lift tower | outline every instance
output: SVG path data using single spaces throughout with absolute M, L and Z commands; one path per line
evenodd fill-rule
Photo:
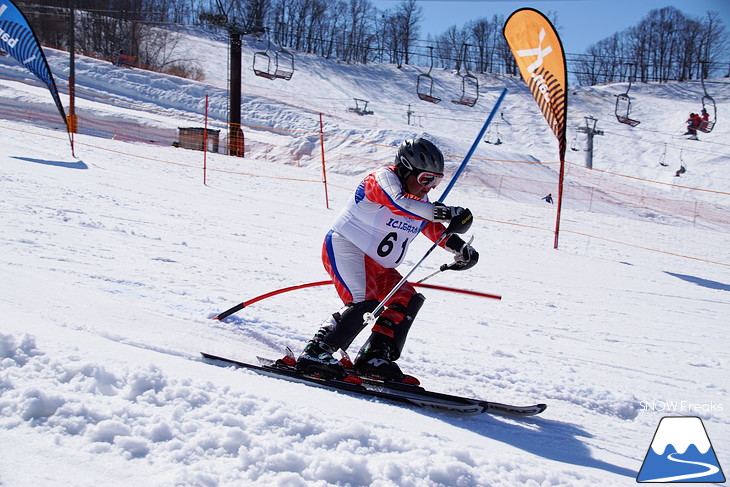
M 585 165 L 588 169 L 593 167 L 593 137 L 596 135 L 605 135 L 603 130 L 596 129 L 597 119 L 591 116 L 585 116 L 585 120 L 586 126 L 576 128 L 578 132 L 585 133 L 587 138 L 585 150 Z

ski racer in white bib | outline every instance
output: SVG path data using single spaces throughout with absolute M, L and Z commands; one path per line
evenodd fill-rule
M 441 151 L 431 142 L 422 138 L 403 141 L 397 151 L 394 165 L 381 168 L 370 174 L 360 183 L 353 196 L 336 218 L 331 230 L 326 235 L 322 251 L 322 260 L 345 306 L 326 320 L 297 360 L 296 367 L 307 373 L 333 378 L 344 379 L 349 375 L 346 366 L 352 366 L 356 374 L 386 380 L 418 384 L 418 380 L 403 373 L 395 362 L 400 356 L 410 327 L 425 298 L 406 282 L 389 300 L 373 327 L 371 335 L 359 352 L 353 364 L 343 364 L 332 356 L 339 349 L 346 350 L 365 325 L 363 314 L 372 312 L 403 277 L 395 268 L 404 261 L 410 243 L 421 232 L 435 243 L 445 231 L 444 224 L 470 210 L 429 202 L 428 192 L 437 186 L 444 174 L 444 160 Z M 440 244 L 455 255 L 455 261 L 449 268 L 463 271 L 472 267 L 478 262 L 478 252 L 453 233 Z

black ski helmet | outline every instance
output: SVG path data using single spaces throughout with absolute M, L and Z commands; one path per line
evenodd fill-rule
M 419 137 L 412 139 L 406 140 L 400 144 L 395 157 L 395 163 L 403 179 L 412 173 L 429 172 L 440 174 L 444 174 L 444 160 L 443 155 L 439 149 L 431 142 L 425 139 Z

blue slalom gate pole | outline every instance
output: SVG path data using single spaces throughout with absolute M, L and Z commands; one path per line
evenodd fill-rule
M 496 113 L 508 90 L 504 88 L 490 114 L 467 154 L 449 183 L 440 197 L 437 201 L 443 202 L 446 197 L 453 187 L 468 163 L 473 154 Z
M 448 227 L 441 236 L 426 253 L 421 259 L 395 286 L 390 292 L 378 305 L 372 313 L 366 313 L 364 316 L 365 323 L 373 324 L 379 315 L 385 309 L 385 304 L 407 280 L 410 276 L 421 264 L 428 256 L 449 234 L 449 230 L 456 221 L 452 220 Z M 491 122 L 508 90 L 504 88 L 490 114 L 467 154 L 454 175 L 452 179 L 438 201 L 442 202 L 450 191 L 465 168 Z M 449 268 L 443 265 L 438 271 L 419 281 L 420 283 L 439 272 Z M 426 225 L 425 220 L 421 225 L 421 229 Z

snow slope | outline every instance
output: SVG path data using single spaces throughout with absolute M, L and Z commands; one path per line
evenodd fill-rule
M 457 418 L 320 390 L 201 363 L 197 353 L 202 350 L 252 361 L 256 355 L 277 356 L 286 345 L 298 350 L 340 302 L 331 287 L 311 288 L 261 301 L 220 323 L 208 318 L 235 304 L 278 288 L 327 278 L 319 260 L 321 240 L 336 212 L 369 168 L 339 165 L 330 174 L 330 209 L 324 207 L 321 185 L 298 181 L 319 179 L 318 164 L 276 164 L 259 157 L 239 161 L 252 176 L 214 174 L 206 187 L 201 182 L 199 152 L 81 136 L 73 159 L 64 133 L 0 118 L 0 246 L 3 258 L 0 269 L 0 485 L 306 486 L 349 485 L 404 486 L 632 486 L 661 417 L 668 414 L 700 415 L 721 464 L 729 464 L 730 438 L 727 328 L 730 305 L 729 230 L 641 214 L 617 204 L 598 214 L 565 207 L 564 226 L 642 245 L 630 246 L 568 234 L 553 251 L 551 234 L 529 227 L 534 221 L 550 228 L 555 209 L 528 197 L 499 198 L 479 185 L 457 184 L 447 201 L 471 207 L 478 219 L 472 230 L 481 263 L 469 272 L 437 275 L 431 283 L 501 294 L 501 302 L 430 290 L 400 364 L 431 389 L 514 403 L 546 402 L 550 407 L 539 417 L 523 420 L 494 417 Z M 502 86 L 510 88 L 500 129 L 506 142 L 498 147 L 481 143 L 476 156 L 495 159 L 555 161 L 556 145 L 520 80 L 484 76 L 478 111 L 443 102 L 435 107 L 418 102 L 412 91 L 416 67 L 349 66 L 301 55 L 291 82 L 272 82 L 244 74 L 244 110 L 249 122 L 289 129 L 312 128 L 313 115 L 325 111 L 329 128 L 388 146 L 414 133 L 426 133 L 456 156 L 465 154 Z M 703 89 L 693 83 L 635 86 L 642 125 L 633 130 L 610 122 L 613 98 L 625 85 L 578 89 L 571 99 L 571 127 L 589 113 L 600 119 L 595 168 L 672 183 L 676 168 L 657 165 L 658 152 L 665 142 L 689 164 L 682 183 L 723 193 L 730 189 L 730 130 L 721 125 L 698 144 L 677 138 L 686 112 L 694 110 Z M 203 84 L 136 70 L 118 70 L 85 57 L 77 60 L 78 83 L 88 90 L 166 111 L 157 115 L 81 99 L 79 108 L 110 117 L 137 117 L 151 126 L 177 127 L 184 118 L 201 112 L 200 99 L 208 92 L 220 116 L 225 107 L 225 46 L 212 40 L 190 40 L 190 51 L 208 73 Z M 0 58 L 0 103 L 51 105 L 48 93 L 4 78 L 23 76 L 8 58 Z M 472 170 L 500 171 L 527 178 L 556 171 L 553 165 L 490 163 L 477 159 Z M 728 196 L 646 184 L 646 192 L 669 192 L 678 199 L 705 199 L 727 209 Z M 353 97 L 375 100 L 373 117 L 359 117 L 344 110 Z M 722 114 L 730 103 L 727 79 L 711 85 Z M 664 246 L 667 239 L 701 260 L 645 250 Z M 426 276 L 450 257 L 438 250 L 415 275 Z M 404 99 L 423 115 L 422 128 L 406 126 Z M 410 270 L 430 244 L 417 240 L 401 270 Z M 63 54 L 49 51 L 49 60 L 62 80 L 66 67 Z M 342 143 L 342 153 L 368 159 L 367 148 Z M 454 73 L 436 72 L 438 86 L 456 88 Z M 220 168 L 233 163 L 227 156 L 209 154 L 209 165 Z M 260 130 L 251 136 L 263 140 L 282 136 Z

